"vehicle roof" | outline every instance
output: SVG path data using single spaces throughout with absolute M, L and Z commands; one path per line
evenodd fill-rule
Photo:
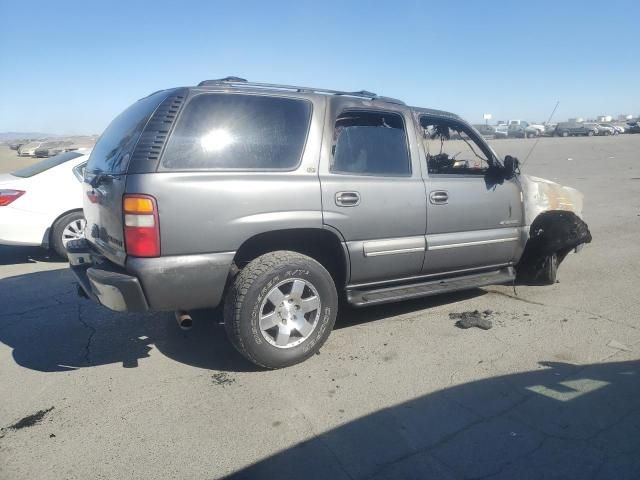
M 231 91 L 239 91 L 251 93 L 272 92 L 288 92 L 306 95 L 339 96 L 360 98 L 399 105 L 405 105 L 404 101 L 388 97 L 380 96 L 375 93 L 366 90 L 356 91 L 343 91 L 312 87 L 287 85 L 281 84 L 273 84 L 257 82 L 250 82 L 242 78 L 232 76 L 219 79 L 209 80 L 205 80 L 201 82 L 195 87 L 191 88 Z
M 343 91 L 311 87 L 251 82 L 239 77 L 230 76 L 225 78 L 201 81 L 197 86 L 180 87 L 194 90 L 236 93 L 240 92 L 253 94 L 282 92 L 312 98 L 329 97 L 343 97 L 358 98 L 382 104 L 389 104 L 403 106 L 415 113 L 465 122 L 460 116 L 451 112 L 440 110 L 406 105 L 402 100 L 384 96 L 366 90 L 356 91 Z M 164 91 L 178 90 L 181 88 L 172 88 Z

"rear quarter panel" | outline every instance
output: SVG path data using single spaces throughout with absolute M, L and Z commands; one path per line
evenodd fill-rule
M 313 108 L 310 126 L 305 147 L 298 167 L 292 171 L 234 171 L 214 170 L 192 171 L 160 171 L 155 173 L 127 175 L 126 193 L 142 193 L 154 196 L 158 204 L 161 239 L 161 252 L 163 256 L 236 251 L 244 241 L 257 234 L 280 229 L 305 228 L 322 228 L 321 192 L 318 174 L 318 166 L 326 100 L 318 95 L 312 99 Z

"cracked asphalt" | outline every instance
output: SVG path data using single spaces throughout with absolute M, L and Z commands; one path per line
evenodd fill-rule
M 640 479 L 640 209 L 640 135 L 611 138 L 542 138 L 523 171 L 579 188 L 585 195 L 585 217 L 595 241 L 564 261 L 554 286 L 494 286 L 456 294 L 360 310 L 342 309 L 335 331 L 319 355 L 300 365 L 279 371 L 259 371 L 243 360 L 226 341 L 219 312 L 197 312 L 193 331 L 181 332 L 171 314 L 116 314 L 79 298 L 67 267 L 36 248 L 0 247 L 0 479 L 212 478 L 425 479 Z M 448 313 L 492 309 L 492 330 L 457 329 Z M 525 157 L 533 140 L 506 140 L 493 143 L 498 152 Z M 11 169 L 16 159 L 1 151 L 0 168 Z

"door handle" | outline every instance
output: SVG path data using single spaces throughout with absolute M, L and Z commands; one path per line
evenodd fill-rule
M 360 194 L 357 192 L 350 191 L 348 192 L 337 192 L 335 195 L 335 201 L 336 205 L 345 207 L 349 207 L 356 206 L 360 204 Z
M 429 195 L 430 202 L 437 205 L 446 204 L 448 203 L 448 193 L 445 191 L 432 191 Z

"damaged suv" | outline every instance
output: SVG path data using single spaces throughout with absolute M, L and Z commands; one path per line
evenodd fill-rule
M 540 283 L 554 283 L 558 266 L 569 252 L 592 239 L 581 217 L 582 197 L 576 190 L 519 173 L 518 160 L 508 157 L 501 161 L 477 131 L 457 116 L 443 111 L 405 106 L 403 102 L 364 91 L 347 92 L 292 86 L 251 83 L 233 76 L 188 87 L 158 91 L 132 105 L 112 122 L 97 142 L 86 167 L 84 182 L 84 212 L 87 220 L 86 239 L 68 243 L 70 265 L 86 296 L 115 311 L 174 311 L 183 325 L 190 321 L 189 311 L 223 304 L 226 333 L 237 350 L 256 365 L 275 369 L 301 362 L 318 351 L 332 331 L 341 295 L 351 305 L 364 306 L 513 281 L 518 274 Z

